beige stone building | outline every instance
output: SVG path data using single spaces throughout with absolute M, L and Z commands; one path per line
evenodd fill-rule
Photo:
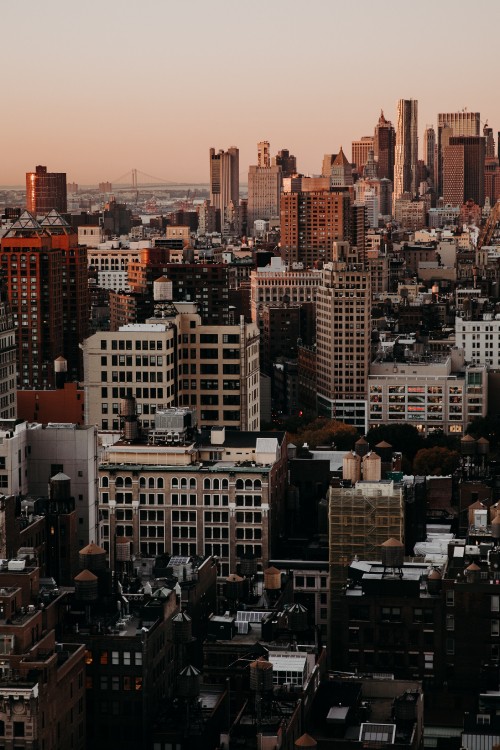
M 283 302 L 283 297 L 288 296 L 291 305 L 298 305 L 315 300 L 317 289 L 321 283 L 322 278 L 321 271 L 312 268 L 307 270 L 300 264 L 287 265 L 281 258 L 275 257 L 268 266 L 254 269 L 250 275 L 251 305 L 252 322 L 259 323 L 264 305 L 271 304 L 275 305 Z
M 160 407 L 186 406 L 195 409 L 201 426 L 226 425 L 229 429 L 258 430 L 260 425 L 259 364 L 259 331 L 257 325 L 245 323 L 243 317 L 237 325 L 204 326 L 193 303 L 177 303 L 164 311 L 165 317 L 150 319 L 147 323 L 123 326 L 116 332 L 100 332 L 88 338 L 83 344 L 86 402 L 85 424 L 95 424 L 102 430 L 120 430 L 119 399 L 131 395 L 136 399 L 139 425 L 145 430 L 155 427 L 155 410 Z
M 188 410 L 173 410 L 162 412 L 164 423 L 173 426 L 177 421 L 181 426 L 177 434 L 177 444 L 167 443 L 169 430 L 160 428 L 147 439 L 114 444 L 103 454 L 99 468 L 100 544 L 114 557 L 114 536 L 128 538 L 136 556 L 151 557 L 165 553 L 185 557 L 196 555 L 215 555 L 220 561 L 219 575 L 225 577 L 236 571 L 239 561 L 246 556 L 252 556 L 260 569 L 268 566 L 271 541 L 277 537 L 283 525 L 287 459 L 286 446 L 283 433 L 238 432 L 217 428 L 197 434 L 183 427 Z

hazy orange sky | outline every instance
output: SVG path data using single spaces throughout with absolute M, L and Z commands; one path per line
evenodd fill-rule
M 352 140 L 372 133 L 381 109 L 394 122 L 398 98 L 418 99 L 420 144 L 426 123 L 435 124 L 438 111 L 478 110 L 496 133 L 500 128 L 500 101 L 496 83 L 499 55 L 495 39 L 500 23 L 499 0 L 357 0 L 253 0 L 247 3 L 225 0 L 180 2 L 172 0 L 49 0 L 2 4 L 2 83 L 0 184 L 24 184 L 24 173 L 43 163 L 51 171 L 67 171 L 68 180 L 84 184 L 117 179 L 132 168 L 172 181 L 208 182 L 208 148 L 240 147 L 241 180 L 245 182 L 248 165 L 256 162 L 256 141 L 269 139 L 272 154 L 284 147 L 296 155 L 299 170 L 306 173 L 320 172 L 323 153 L 337 152 L 341 144 L 350 159 Z

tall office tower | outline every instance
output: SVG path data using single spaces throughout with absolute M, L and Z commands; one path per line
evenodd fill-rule
M 290 177 L 297 173 L 296 157 L 293 155 L 291 155 L 287 149 L 283 149 L 278 151 L 277 155 L 273 158 L 272 163 L 273 166 L 280 166 L 282 170 L 282 177 Z
M 306 267 L 312 267 L 317 260 L 331 260 L 333 241 L 347 239 L 350 225 L 350 197 L 347 191 L 334 192 L 326 190 L 307 192 L 296 192 L 284 193 L 281 197 L 280 224 L 281 230 L 281 251 L 283 259 L 289 264 L 300 262 Z
M 485 138 L 486 146 L 486 159 L 495 158 L 495 144 L 493 134 L 493 129 L 485 123 L 483 129 L 483 137 Z
M 266 168 L 270 167 L 271 163 L 270 158 L 270 146 L 269 141 L 262 141 L 257 144 L 258 154 L 258 166 L 261 167 Z
M 17 332 L 18 388 L 34 388 L 53 387 L 56 383 L 54 368 L 54 361 L 62 356 L 66 359 L 68 376 L 72 379 L 82 378 L 82 356 L 78 345 L 88 334 L 89 315 L 87 250 L 85 246 L 79 246 L 76 233 L 56 211 L 52 211 L 39 223 L 29 212 L 24 212 L 1 240 L 1 266 Z
M 66 173 L 48 173 L 46 166 L 36 166 L 36 171 L 26 173 L 26 192 L 27 210 L 36 217 L 37 216 L 48 214 L 53 209 L 64 214 L 67 210 L 67 194 Z
M 381 179 L 386 179 L 393 180 L 394 172 L 395 142 L 395 131 L 392 123 L 384 117 L 383 110 L 381 114 L 374 132 L 374 154 L 377 165 L 377 176 Z
M 332 165 L 331 170 L 331 187 L 345 187 L 353 184 L 352 166 L 348 161 L 341 147 L 339 152 Z
M 73 381 L 83 379 L 83 359 L 80 344 L 89 334 L 89 314 L 90 310 L 87 250 L 86 246 L 78 244 L 78 236 L 76 232 L 54 209 L 45 218 L 40 221 L 40 226 L 50 235 L 52 250 L 60 249 L 61 253 L 62 278 L 63 318 L 63 354 L 67 362 L 67 374 L 68 380 Z
M 28 212 L 24 212 L 1 240 L 1 266 L 17 332 L 18 384 L 20 388 L 38 388 L 55 385 L 54 362 L 63 352 L 63 337 L 62 252 L 59 247 L 53 248 L 51 235 Z
M 398 103 L 398 115 L 395 148 L 394 181 L 393 202 L 401 197 L 403 193 L 410 193 L 412 197 L 416 195 L 418 187 L 417 180 L 418 146 L 418 102 L 412 99 L 408 100 L 400 99 Z
M 431 180 L 434 181 L 434 172 L 435 154 L 436 138 L 435 131 L 432 125 L 427 125 L 424 133 L 423 152 L 424 162 Z
M 367 205 L 354 203 L 350 206 L 349 213 L 349 228 L 348 239 L 351 245 L 357 249 L 357 262 L 364 264 L 366 260 L 366 242 L 367 214 Z
M 369 152 L 374 149 L 374 136 L 365 136 L 358 140 L 352 142 L 352 161 L 358 174 L 362 174 L 364 166 L 367 163 Z
M 393 186 L 392 181 L 386 178 L 380 178 L 380 213 L 384 216 L 390 216 L 392 209 L 392 188 Z
M 437 151 L 435 163 L 435 184 L 437 197 L 443 196 L 443 167 L 444 149 L 449 143 L 449 139 L 453 136 L 480 136 L 480 113 L 476 112 L 469 112 L 464 110 L 456 113 L 442 113 L 438 114 L 437 132 Z
M 445 203 L 454 206 L 461 206 L 468 200 L 472 200 L 479 206 L 484 206 L 484 195 L 485 179 L 484 175 L 485 159 L 485 137 L 463 136 L 455 137 L 451 136 L 443 151 L 443 196 Z
M 254 235 L 254 221 L 259 220 L 268 220 L 279 215 L 280 198 L 282 183 L 282 166 L 270 165 L 269 150 L 269 142 L 258 142 L 258 164 L 249 167 L 248 184 L 247 230 L 249 235 Z
M 16 332 L 13 318 L 7 298 L 6 292 L 2 291 L 0 294 L 0 350 L 2 353 L 2 366 L 0 369 L 0 420 L 7 419 L 12 419 L 17 416 L 16 407 L 16 379 L 17 363 L 16 340 Z
M 234 206 L 238 206 L 239 202 L 239 150 L 235 147 L 231 147 L 226 151 L 220 150 L 217 154 L 213 148 L 210 149 L 210 204 L 221 211 L 221 225 L 224 225 L 228 208 L 232 200 Z
M 316 345 L 318 410 L 324 415 L 356 426 L 365 433 L 367 421 L 367 386 L 370 358 L 371 326 L 371 294 L 370 271 L 358 262 L 357 251 L 346 242 L 334 242 L 333 262 L 325 264 L 321 286 L 317 287 L 316 306 Z

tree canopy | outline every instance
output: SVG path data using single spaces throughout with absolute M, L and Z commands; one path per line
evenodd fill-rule
M 359 435 L 355 427 L 326 417 L 318 417 L 295 433 L 288 433 L 289 441 L 294 443 L 298 446 L 302 446 L 306 443 L 311 448 L 315 448 L 320 445 L 328 445 L 335 444 L 336 449 L 341 450 L 351 450 L 354 444 Z
M 415 474 L 426 476 L 446 476 L 452 474 L 458 466 L 460 462 L 460 455 L 458 451 L 451 450 L 445 447 L 436 446 L 431 448 L 424 448 L 418 451 L 413 462 L 413 469 Z

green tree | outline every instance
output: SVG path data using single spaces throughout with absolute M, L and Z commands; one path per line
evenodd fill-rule
M 432 448 L 424 448 L 418 451 L 414 459 L 413 466 L 414 473 L 418 475 L 429 476 L 446 476 L 452 474 L 459 464 L 461 455 L 457 452 L 444 447 L 437 446 Z
M 341 450 L 348 450 L 352 448 L 359 435 L 355 427 L 335 420 L 331 420 L 325 417 L 318 417 L 298 432 L 288 435 L 288 440 L 300 446 L 306 443 L 311 448 L 315 448 L 319 445 L 328 445 L 335 444 L 336 449 Z
M 442 429 L 438 431 L 434 431 L 428 434 L 426 438 L 424 438 L 422 448 L 444 447 L 452 450 L 459 451 L 460 449 L 460 439 L 453 435 L 446 434 Z

